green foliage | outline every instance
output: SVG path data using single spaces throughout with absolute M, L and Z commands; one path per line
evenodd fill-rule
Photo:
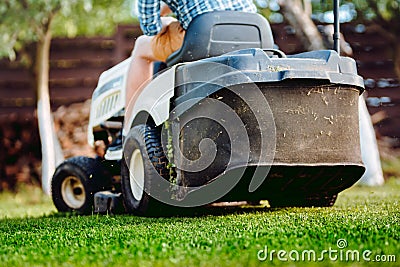
M 347 0 L 345 1 L 341 1 L 341 5 L 348 5 L 352 8 L 357 12 L 357 17 L 353 18 L 361 22 L 371 20 L 377 20 L 381 22 L 386 21 L 386 22 L 395 21 L 399 21 L 400 9 L 400 0 L 377 0 L 379 1 L 371 0 L 359 0 L 351 1 Z M 318 1 L 314 1 L 314 6 L 319 7 Z M 329 5 L 325 5 L 325 8 L 333 8 Z
M 360 22 L 379 18 L 388 21 L 398 21 L 400 18 L 400 0 L 355 0 L 353 1 L 347 0 L 340 1 L 342 13 L 342 17 L 344 16 L 350 18 L 345 21 L 356 20 Z M 277 16 L 276 13 L 279 12 L 278 0 L 256 0 L 255 2 L 259 8 L 259 12 L 271 20 L 272 23 Z M 325 12 L 331 12 L 333 8 L 333 1 L 310 0 L 312 5 L 313 17 L 318 20 L 324 21 L 323 16 Z M 294 1 L 292 0 L 284 0 L 287 1 Z M 302 1 L 304 0 L 297 0 Z
M 87 1 L 86 5 L 80 6 L 76 5 L 70 15 L 62 14 L 54 19 L 53 30 L 54 36 L 59 36 L 72 38 L 78 36 L 88 36 L 111 35 L 114 31 L 119 23 L 132 23 L 135 21 L 132 17 L 130 12 L 131 8 L 129 0 L 118 0 L 114 1 L 98 0 Z
M 114 216 L 75 216 L 58 214 L 37 218 L 0 219 L 0 261 L 2 266 L 196 266 L 248 266 L 271 265 L 269 261 L 259 262 L 256 254 L 267 246 L 271 250 L 314 250 L 320 252 L 325 249 L 337 249 L 337 240 L 345 239 L 348 245 L 345 249 L 363 251 L 369 249 L 376 255 L 396 255 L 397 262 L 385 263 L 385 266 L 398 266 L 400 247 L 400 179 L 392 179 L 382 187 L 355 187 L 340 194 L 337 204 L 332 208 L 288 208 L 284 209 L 252 208 L 248 207 L 199 209 L 197 216 L 166 218 L 144 218 L 124 215 Z M 371 264 L 361 260 L 360 262 L 330 261 L 326 257 L 323 266 L 361 266 Z M 317 264 L 312 262 L 280 262 L 275 258 L 273 265 L 308 266 Z M 16 206 L 9 202 L 8 210 L 12 210 Z
M 7 56 L 12 59 L 15 58 L 15 51 L 20 49 L 30 43 L 38 41 L 49 28 L 57 36 L 66 36 L 73 37 L 77 35 L 91 35 L 109 33 L 113 31 L 117 23 L 129 21 L 130 11 L 129 0 L 116 0 L 112 1 L 98 0 L 70 0 L 66 1 L 62 0 L 4 0 L 0 2 L 0 32 L 2 33 L 0 37 L 0 57 Z
M 348 1 L 354 3 L 355 7 L 360 11 L 359 13 L 363 19 L 372 19 L 380 17 L 387 21 L 396 20 L 400 14 L 400 0 L 380 0 L 376 1 L 368 0 L 358 0 L 354 1 Z
M 0 30 L 2 33 L 3 37 L 0 42 L 0 55 L 3 56 L 7 55 L 11 58 L 15 57 L 15 52 L 14 48 L 18 49 L 27 43 L 34 42 L 40 39 L 48 28 L 53 17 L 58 13 L 67 14 L 71 12 L 71 7 L 79 2 L 76 0 L 69 1 L 55 0 L 26 0 L 22 1 L 18 0 L 6 0 L 1 2 L 0 7 Z
M 283 22 L 284 18 L 280 12 L 280 7 L 278 3 L 278 0 L 256 0 L 255 3 L 257 7 L 259 13 L 265 17 L 272 23 L 279 23 Z

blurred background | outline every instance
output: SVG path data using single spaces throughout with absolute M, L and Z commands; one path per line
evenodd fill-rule
M 93 149 L 87 145 L 87 128 L 91 96 L 101 72 L 120 62 L 129 56 L 137 36 L 142 35 L 137 21 L 131 14 L 132 1 L 74 0 L 70 1 L 50 0 L 27 1 L 19 0 L 4 0 L 0 4 L 0 191 L 17 191 L 22 184 L 40 186 L 42 153 L 39 133 L 37 101 L 49 94 L 55 129 L 65 158 L 80 155 L 95 155 Z M 342 39 L 341 44 L 342 55 L 353 57 L 357 62 L 359 73 L 365 80 L 365 97 L 377 137 L 385 178 L 400 177 L 400 0 L 361 1 L 341 1 L 340 11 Z M 270 21 L 276 45 L 288 55 L 311 50 L 332 48 L 333 18 L 332 1 L 296 0 L 257 0 L 257 5 L 260 13 Z

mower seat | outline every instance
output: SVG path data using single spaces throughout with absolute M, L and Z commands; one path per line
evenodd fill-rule
M 185 35 L 182 47 L 167 58 L 167 65 L 170 66 L 182 62 L 187 62 L 220 55 L 237 50 L 251 48 L 256 48 L 271 49 L 274 45 L 271 28 L 267 20 L 259 14 L 234 11 L 216 11 L 199 15 L 193 19 L 188 28 Z

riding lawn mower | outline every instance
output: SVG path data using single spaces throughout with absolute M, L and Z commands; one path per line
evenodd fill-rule
M 125 93 L 130 57 L 101 74 L 97 87 L 93 92 L 88 133 L 89 144 L 102 141 L 107 148 L 104 156 L 95 158 L 77 157 L 68 159 L 57 168 L 52 180 L 52 199 L 60 212 L 74 211 L 81 214 L 113 212 L 124 211 L 140 215 L 162 215 L 171 208 L 183 209 L 204 206 L 214 202 L 245 201 L 252 204 L 266 199 L 271 207 L 328 207 L 334 204 L 338 194 L 359 180 L 365 169 L 361 159 L 359 129 L 358 100 L 364 89 L 363 79 L 358 75 L 354 59 L 339 56 L 337 44 L 338 26 L 335 33 L 335 50 L 325 50 L 286 55 L 275 47 L 269 22 L 259 14 L 226 11 L 206 13 L 197 17 L 189 24 L 182 48 L 172 54 L 137 97 L 125 105 Z

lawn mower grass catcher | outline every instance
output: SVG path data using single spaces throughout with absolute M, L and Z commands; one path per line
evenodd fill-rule
M 258 14 L 225 11 L 204 14 L 195 18 L 188 28 L 182 48 L 168 58 L 168 67 L 155 75 L 153 79 L 125 109 L 126 76 L 131 59 L 124 61 L 103 73 L 93 94 L 89 126 L 89 144 L 101 140 L 108 148 L 104 157 L 95 158 L 77 157 L 67 160 L 57 168 L 52 181 L 52 197 L 58 211 L 74 211 L 84 214 L 94 212 L 116 212 L 122 201 L 126 212 L 142 215 L 162 215 L 177 208 L 197 207 L 220 201 L 247 201 L 252 204 L 267 199 L 271 207 L 297 206 L 302 207 L 328 207 L 334 204 L 338 193 L 351 186 L 363 175 L 364 167 L 361 160 L 358 113 L 358 99 L 364 88 L 363 79 L 358 75 L 354 59 L 339 56 L 334 50 L 316 51 L 287 56 L 281 51 L 274 49 L 271 29 L 267 21 Z

